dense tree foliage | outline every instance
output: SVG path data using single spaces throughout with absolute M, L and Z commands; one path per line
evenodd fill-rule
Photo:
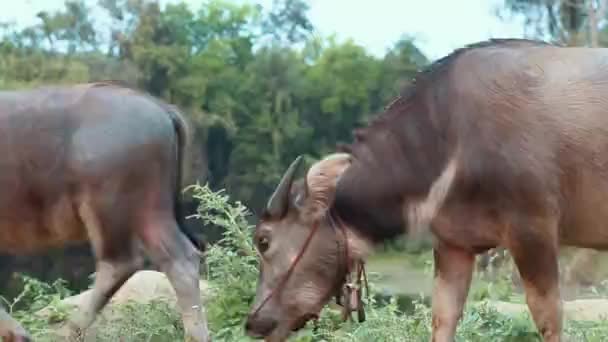
M 314 158 L 334 148 L 337 142 L 350 140 L 350 130 L 382 108 L 427 60 L 411 39 L 403 38 L 381 59 L 351 41 L 341 41 L 312 35 L 313 27 L 307 15 L 308 5 L 304 0 L 276 0 L 271 8 L 219 0 L 210 0 L 194 10 L 182 2 L 161 7 L 157 1 L 135 0 L 101 0 L 92 8 L 83 0 L 67 0 L 63 10 L 53 13 L 41 12 L 37 14 L 38 24 L 23 29 L 3 23 L 0 45 L 0 87 L 6 90 L 55 83 L 69 83 L 108 79 L 122 80 L 178 105 L 188 116 L 193 124 L 196 139 L 192 149 L 193 172 L 189 181 L 209 182 L 214 187 L 228 188 L 230 194 L 257 209 L 272 189 L 287 164 L 299 153 Z M 103 13 L 103 24 L 91 13 Z
M 574 46 L 586 45 L 593 46 L 608 45 L 608 32 L 605 23 L 608 0 L 503 0 L 498 9 L 498 14 L 502 16 L 513 14 L 523 16 L 524 22 L 527 28 L 532 30 L 530 35 L 554 41 L 565 45 Z

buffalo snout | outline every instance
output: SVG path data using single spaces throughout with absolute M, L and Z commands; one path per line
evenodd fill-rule
M 248 336 L 254 338 L 263 338 L 271 334 L 277 326 L 279 322 L 275 319 L 270 317 L 266 317 L 259 315 L 249 315 L 245 324 L 245 330 Z

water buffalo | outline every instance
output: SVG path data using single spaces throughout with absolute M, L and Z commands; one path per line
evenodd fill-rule
M 317 313 L 344 284 L 345 275 L 363 260 L 377 243 L 405 234 L 410 236 L 430 232 L 434 240 L 434 283 L 432 309 L 432 341 L 452 341 L 468 292 L 477 254 L 499 246 L 508 249 L 520 273 L 528 306 L 537 327 L 545 341 L 560 341 L 562 337 L 562 313 L 558 275 L 558 251 L 561 244 L 599 249 L 608 247 L 608 104 L 608 49 L 568 48 L 530 40 L 502 39 L 485 41 L 458 49 L 419 73 L 409 88 L 366 127 L 356 131 L 354 143 L 312 165 L 303 179 L 294 181 L 300 158 L 290 166 L 270 199 L 255 231 L 254 240 L 260 255 L 260 274 L 257 293 L 245 325 L 248 335 L 274 341 L 282 341 Z
M 176 108 L 152 97 L 114 82 L 98 82 L 68 86 L 55 86 L 19 91 L 0 91 L 0 250 L 5 253 L 32 253 L 47 248 L 75 242 L 90 242 L 96 259 L 96 275 L 90 301 L 66 324 L 74 339 L 93 323 L 97 314 L 112 296 L 131 275 L 143 266 L 143 252 L 166 274 L 176 292 L 187 337 L 195 341 L 209 341 L 207 323 L 199 292 L 199 261 L 206 244 L 181 227 L 180 201 L 183 157 L 188 140 L 187 124 Z M 12 335 L 14 340 L 29 340 L 27 332 L 4 311 L 0 311 L 0 327 L 4 336 Z

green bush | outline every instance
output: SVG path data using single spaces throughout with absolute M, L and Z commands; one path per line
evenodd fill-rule
M 225 229 L 223 238 L 209 248 L 205 257 L 207 274 L 211 296 L 208 301 L 208 313 L 210 326 L 214 333 L 214 341 L 236 341 L 245 339 L 242 322 L 247 313 L 249 304 L 254 298 L 257 278 L 257 259 L 251 236 L 253 230 L 247 219 L 249 214 L 248 210 L 239 202 L 231 203 L 223 191 L 213 192 L 206 186 L 197 185 L 191 187 L 194 199 L 199 200 L 198 213 L 195 217 L 201 219 L 206 224 L 216 225 Z

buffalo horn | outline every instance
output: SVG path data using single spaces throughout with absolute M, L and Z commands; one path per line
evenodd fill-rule
M 298 156 L 291 164 L 286 171 L 277 187 L 274 192 L 269 199 L 267 203 L 266 210 L 269 215 L 274 218 L 279 218 L 283 215 L 288 203 L 289 193 L 297 170 L 300 165 L 302 160 L 302 156 Z

